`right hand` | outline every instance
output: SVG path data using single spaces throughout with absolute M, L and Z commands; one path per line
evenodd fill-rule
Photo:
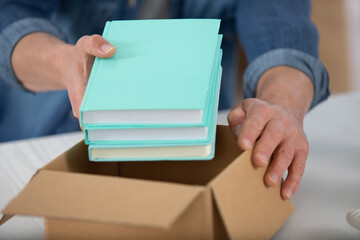
M 114 55 L 116 50 L 114 46 L 109 43 L 109 42 L 99 35 L 94 35 L 90 36 L 84 36 L 77 41 L 76 45 L 67 45 L 66 50 L 66 61 L 63 78 L 63 82 L 68 92 L 74 116 L 79 119 L 80 109 L 81 104 L 85 91 L 95 57 L 104 58 L 109 58 Z

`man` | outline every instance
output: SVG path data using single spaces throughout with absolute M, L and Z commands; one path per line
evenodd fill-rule
M 220 98 L 220 109 L 233 107 L 234 87 L 234 78 L 236 67 L 236 42 L 239 38 L 249 63 L 244 76 L 244 91 L 246 99 L 240 102 L 228 115 L 229 124 L 233 130 L 239 145 L 243 150 L 254 147 L 253 160 L 257 166 L 264 167 L 270 163 L 265 179 L 269 186 L 277 185 L 288 168 L 288 175 L 281 192 L 284 198 L 290 198 L 297 189 L 304 171 L 308 150 L 308 144 L 303 129 L 303 118 L 308 110 L 328 97 L 328 76 L 326 70 L 319 60 L 317 50 L 318 38 L 316 30 L 309 18 L 310 12 L 310 2 L 303 0 L 237 0 L 200 1 L 185 0 L 127 1 L 105 0 L 101 1 L 61 0 L 42 1 L 30 0 L 14 1 L 4 0 L 0 2 L 0 75 L 1 104 L 0 109 L 0 124 L 1 140 L 7 140 L 70 131 L 78 129 L 77 120 L 71 116 L 71 108 L 75 117 L 79 117 L 79 109 L 95 55 L 100 58 L 108 58 L 121 49 L 116 49 L 99 35 L 92 35 L 101 32 L 106 20 L 121 19 L 164 18 L 222 18 L 220 31 L 224 36 L 222 46 L 223 52 L 223 74 Z M 68 91 L 48 92 L 63 89 Z

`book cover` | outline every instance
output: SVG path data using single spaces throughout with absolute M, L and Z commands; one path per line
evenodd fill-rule
M 204 123 L 208 108 L 206 103 L 210 98 L 211 76 L 217 51 L 220 20 L 212 19 L 173 19 L 171 20 L 140 20 L 107 22 L 103 36 L 117 48 L 115 55 L 108 59 L 102 59 L 96 58 L 91 73 L 80 111 L 80 116 L 82 127 L 91 124 L 100 124 L 104 125 L 134 123 Z
M 220 64 L 222 57 L 222 51 L 220 48 L 217 57 L 218 58 L 216 62 L 217 66 L 213 72 L 211 89 L 212 91 L 211 96 L 208 103 L 210 111 L 209 110 L 204 124 L 191 124 L 193 125 L 185 124 L 139 124 L 115 126 L 86 126 L 84 131 L 85 135 L 85 144 L 98 144 L 102 145 L 107 144 L 125 144 L 142 141 L 148 142 L 152 142 L 156 141 L 161 143 L 164 142 L 188 141 L 199 142 L 207 141 L 208 142 L 211 137 L 212 128 L 210 129 L 214 123 L 214 114 L 217 114 L 217 109 L 214 109 L 215 103 L 217 107 L 217 104 L 219 96 L 219 91 L 221 79 Z

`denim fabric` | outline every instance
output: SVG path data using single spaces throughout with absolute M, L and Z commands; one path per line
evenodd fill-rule
M 12 51 L 17 42 L 25 35 L 24 33 L 28 34 L 34 32 L 46 32 L 51 34 L 65 41 L 68 40 L 67 39 L 63 32 L 57 27 L 47 20 L 40 18 L 26 18 L 14 22 L 4 29 L 0 34 L 0 50 L 1 54 L 0 75 L 2 80 L 6 83 L 13 86 L 22 88 L 22 86 L 16 77 L 13 71 L 10 60 L 11 58 Z M 24 87 L 23 90 L 27 90 Z
M 247 68 L 244 74 L 244 88 L 245 98 L 254 97 L 256 90 L 257 81 L 260 77 L 266 70 L 275 66 L 280 66 L 280 65 L 293 67 L 303 72 L 312 80 L 314 87 L 314 97 L 310 109 L 312 109 L 316 104 L 325 100 L 330 93 L 327 87 L 329 83 L 328 80 L 328 75 L 326 71 L 322 71 L 324 68 L 323 64 L 314 57 L 310 55 L 300 51 L 292 49 L 274 49 L 276 50 L 269 51 L 258 57 L 253 61 L 250 64 Z
M 220 33 L 224 35 L 222 46 L 223 50 L 223 73 L 220 96 L 220 109 L 229 108 L 234 106 L 236 61 L 236 47 L 238 38 L 244 49 L 249 65 L 244 77 L 245 91 L 244 96 L 249 97 L 254 97 L 256 86 L 259 76 L 269 68 L 279 65 L 288 65 L 304 71 L 311 79 L 314 84 L 315 94 L 312 107 L 328 97 L 328 78 L 327 71 L 318 59 L 318 35 L 316 29 L 310 20 L 310 4 L 308 0 L 196 0 L 172 0 L 170 14 L 171 18 L 222 18 Z M 16 44 L 23 36 L 37 31 L 50 33 L 70 43 L 75 43 L 82 35 L 101 34 L 106 20 L 136 19 L 141 5 L 141 0 L 134 6 L 125 0 L 19 0 L 15 1 L 7 0 L 0 0 L 0 141 L 38 136 L 79 129 L 78 122 L 71 114 L 71 107 L 65 91 L 58 91 L 43 93 L 32 93 L 25 90 L 16 78 L 11 67 L 11 54 Z

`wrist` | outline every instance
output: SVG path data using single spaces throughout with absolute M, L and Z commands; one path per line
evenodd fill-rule
M 73 59 L 74 51 L 74 45 L 64 43 L 64 44 L 58 46 L 58 49 L 55 50 L 59 53 L 58 59 L 59 57 L 58 67 L 58 71 L 59 75 L 58 81 L 62 84 L 63 88 L 67 88 L 67 80 L 69 72 L 69 68 L 71 67 Z
M 65 86 L 62 80 L 64 62 L 63 55 L 64 54 L 63 47 L 67 44 L 48 33 L 38 32 L 27 35 L 18 42 L 13 51 L 11 60 L 14 71 L 17 77 L 27 89 L 36 92 L 43 91 L 64 89 Z
M 277 66 L 266 71 L 260 78 L 257 86 L 256 97 L 271 104 L 279 106 L 298 119 L 302 123 L 304 117 L 310 107 L 314 93 L 313 85 L 309 77 L 301 71 L 291 67 L 283 66 Z

